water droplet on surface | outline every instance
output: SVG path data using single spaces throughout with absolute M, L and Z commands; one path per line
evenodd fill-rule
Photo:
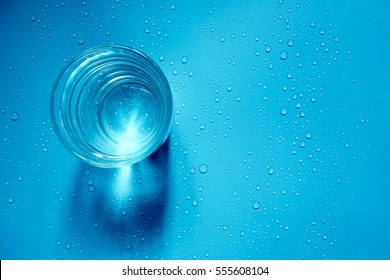
M 84 40 L 81 36 L 81 38 L 79 38 L 78 43 L 80 45 L 84 44 Z
M 93 224 L 94 229 L 95 228 L 99 228 L 100 227 L 100 223 L 97 221 L 96 220 Z
M 312 136 L 310 132 L 309 132 L 307 133 L 306 133 L 305 137 L 308 139 L 310 139 Z
M 10 116 L 11 120 L 14 121 L 18 121 L 20 117 L 19 113 L 17 112 L 12 112 Z
M 95 179 L 92 178 L 88 179 L 87 183 L 90 187 L 91 186 L 94 184 L 94 180 Z
M 13 69 L 13 65 L 9 65 L 8 68 L 9 71 L 12 71 Z
M 287 193 L 287 191 L 284 187 L 281 191 L 282 196 L 283 195 L 286 195 Z
M 23 180 L 23 176 L 21 175 L 20 174 L 17 178 L 18 181 L 22 181 Z
M 258 201 L 254 201 L 252 204 L 252 206 L 254 209 L 258 209 L 262 206 L 261 205 Z
M 233 90 L 233 86 L 232 85 L 228 85 L 227 87 L 227 91 L 231 92 Z
M 34 22 L 36 20 L 36 16 L 35 15 L 31 15 L 30 20 L 32 22 Z
M 198 206 L 198 201 L 196 200 L 195 199 L 192 203 L 192 204 L 194 207 Z
M 8 203 L 12 204 L 12 202 L 13 204 L 15 200 L 13 196 L 9 196 L 8 199 Z
M 288 114 L 288 112 L 287 107 L 286 109 L 285 107 L 281 109 L 280 112 L 281 115 L 284 116 Z
M 127 213 L 126 209 L 122 209 L 121 212 L 122 216 L 126 216 L 127 214 Z
M 199 167 L 199 172 L 203 174 L 207 173 L 208 171 L 208 166 L 205 164 L 201 164 Z
M 271 166 L 268 170 L 268 174 L 271 175 L 273 175 L 275 171 L 276 170 L 272 167 Z
M 173 3 L 170 7 L 170 8 L 172 11 L 176 9 L 175 3 L 174 5 Z
M 188 62 L 188 58 L 185 56 L 184 55 L 181 59 L 181 61 L 184 65 L 185 64 Z
M 280 59 L 282 60 L 286 60 L 288 57 L 288 53 L 285 51 L 281 51 L 279 55 Z
M 272 51 L 272 47 L 268 45 L 265 47 L 265 51 L 268 53 Z

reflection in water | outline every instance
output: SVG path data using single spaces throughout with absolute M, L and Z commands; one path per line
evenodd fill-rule
M 94 251 L 103 249 L 107 254 L 107 258 L 141 258 L 146 249 L 158 245 L 164 234 L 164 219 L 168 201 L 169 183 L 169 138 L 160 149 L 149 157 L 139 163 L 119 169 L 107 169 L 93 167 L 82 163 L 77 174 L 72 192 L 72 198 L 70 214 L 72 222 L 67 224 L 67 229 L 72 236 L 73 241 L 80 242 L 84 251 L 80 252 L 80 258 L 94 258 Z

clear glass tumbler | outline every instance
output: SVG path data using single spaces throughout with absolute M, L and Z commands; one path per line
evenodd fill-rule
M 57 78 L 52 91 L 50 102 L 51 119 L 57 135 L 67 149 L 89 164 L 100 167 L 115 168 L 135 163 L 147 157 L 155 151 L 164 143 L 168 136 L 173 116 L 173 103 L 171 91 L 167 80 L 164 74 L 155 62 L 147 56 L 137 50 L 122 46 L 103 46 L 90 49 L 82 53 L 69 62 Z

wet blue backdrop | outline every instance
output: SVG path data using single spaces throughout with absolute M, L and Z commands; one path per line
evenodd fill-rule
M 390 72 L 388 20 L 386 14 L 390 7 L 387 1 L 264 0 L 238 1 L 129 1 L 125 0 L 75 1 L 6 1 L 0 3 L 0 32 L 2 49 L 0 61 L 0 259 L 390 259 L 390 181 L 387 175 L 390 159 L 389 105 L 388 76 Z M 170 138 L 158 152 L 141 163 L 122 169 L 98 169 L 82 163 L 64 149 L 54 133 L 49 114 L 49 96 L 56 76 L 71 58 L 88 48 L 109 44 L 125 45 L 139 49 L 157 62 L 167 76 L 174 98 L 174 121 Z

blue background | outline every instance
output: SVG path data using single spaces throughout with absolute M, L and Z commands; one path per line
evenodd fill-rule
M 0 61 L 0 259 L 390 259 L 390 182 L 388 172 L 390 159 L 389 102 L 390 44 L 387 15 L 390 5 L 387 1 L 196 1 L 2 1 L 0 11 L 1 50 Z M 141 163 L 120 170 L 95 168 L 82 163 L 63 147 L 54 133 L 49 114 L 49 98 L 56 76 L 71 58 L 88 48 L 109 44 L 125 45 L 141 50 L 158 63 L 168 78 L 174 99 L 174 121 L 170 138 L 158 152 Z M 280 59 L 283 51 L 287 52 L 287 59 Z

